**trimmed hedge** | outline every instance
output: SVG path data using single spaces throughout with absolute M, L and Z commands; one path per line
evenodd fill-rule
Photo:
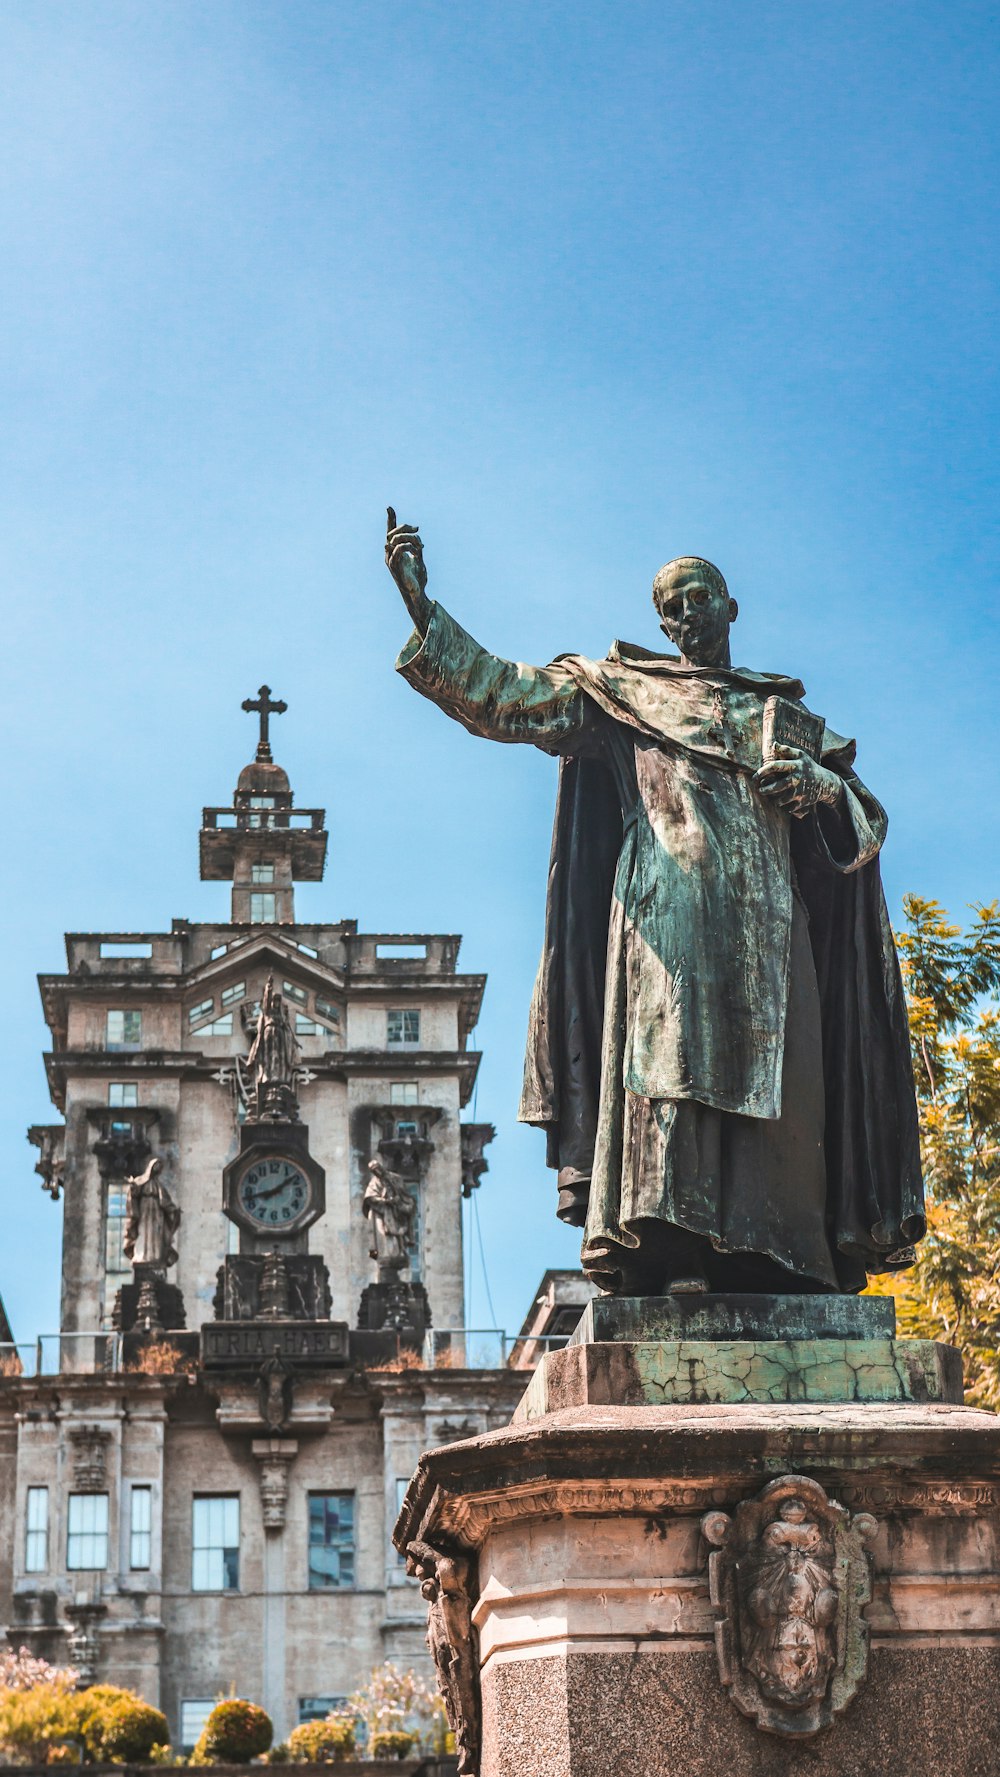
M 241 1699 L 228 1699 L 216 1705 L 210 1714 L 190 1760 L 192 1765 L 222 1763 L 245 1763 L 267 1752 L 273 1740 L 273 1725 L 267 1713 L 257 1705 Z

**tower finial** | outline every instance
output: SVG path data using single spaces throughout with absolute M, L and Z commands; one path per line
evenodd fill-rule
M 270 687 L 265 684 L 260 687 L 257 700 L 245 699 L 242 704 L 242 709 L 249 713 L 258 713 L 260 720 L 260 734 L 256 752 L 256 761 L 261 762 L 272 763 L 272 754 L 269 741 L 269 715 L 285 713 L 288 706 L 284 700 L 271 700 Z

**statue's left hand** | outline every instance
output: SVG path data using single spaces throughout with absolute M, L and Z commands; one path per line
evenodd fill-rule
M 761 794 L 772 799 L 801 819 L 820 802 L 835 806 L 843 794 L 843 783 L 838 775 L 815 761 L 807 754 L 795 748 L 777 745 L 774 759 L 766 762 L 754 775 L 754 783 Z

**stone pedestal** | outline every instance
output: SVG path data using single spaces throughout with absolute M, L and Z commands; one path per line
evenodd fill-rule
M 731 1347 L 781 1340 L 661 1340 L 660 1372 L 690 1379 L 690 1399 L 613 1401 L 627 1352 L 656 1344 L 631 1312 L 623 1317 L 626 1340 L 605 1339 L 548 1356 L 510 1428 L 427 1454 L 411 1484 L 396 1533 L 430 1603 L 430 1641 L 453 1708 L 465 1720 L 463 1770 L 487 1777 L 751 1777 L 942 1777 L 984 1777 L 996 1771 L 1000 1716 L 1000 1418 L 957 1403 L 950 1359 L 907 1353 L 884 1324 L 876 1342 L 894 1346 L 895 1395 L 875 1363 L 875 1400 L 864 1400 L 866 1366 L 836 1326 L 826 1335 L 839 1351 L 825 1374 L 823 1396 L 705 1400 L 705 1387 L 732 1368 Z M 816 1373 L 818 1361 L 802 1366 L 790 1340 L 782 1360 L 787 1378 Z M 801 1681 L 814 1654 L 819 1671 L 806 1706 Z M 702 1346 L 693 1368 L 670 1346 Z

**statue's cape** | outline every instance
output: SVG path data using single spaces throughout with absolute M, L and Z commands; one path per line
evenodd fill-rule
M 853 871 L 838 868 L 817 836 L 815 816 L 791 822 L 792 853 L 799 891 L 807 908 L 822 1014 L 829 1233 L 833 1253 L 845 1255 L 845 1277 L 856 1277 L 858 1265 L 876 1274 L 913 1260 L 901 1252 L 924 1233 L 922 1175 L 904 993 L 876 856 Z M 548 1130 L 550 1163 L 558 1166 L 558 1130 L 563 1105 L 592 1151 L 597 1128 L 606 961 L 613 882 L 623 834 L 620 805 L 610 773 L 598 758 L 562 757 L 548 881 L 545 938 L 531 1021 L 521 1117 Z M 617 644 L 604 662 L 564 655 L 559 662 L 609 716 L 650 733 L 658 732 L 645 718 L 648 696 L 642 680 L 700 672 L 626 644 Z M 799 681 L 734 669 L 723 675 L 716 667 L 710 675 L 765 696 L 803 697 Z M 854 745 L 828 730 L 822 756 L 851 783 Z

